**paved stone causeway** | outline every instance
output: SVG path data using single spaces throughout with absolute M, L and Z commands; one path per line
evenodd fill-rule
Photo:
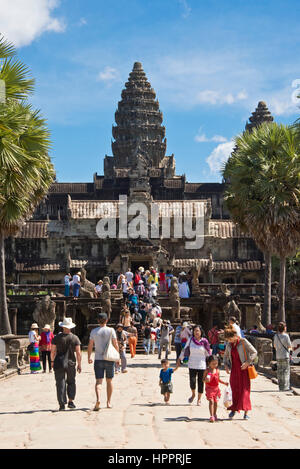
M 87 364 L 87 354 L 83 352 L 83 371 L 77 378 L 76 409 L 57 413 L 57 406 L 54 375 L 49 373 L 32 375 L 27 371 L 20 376 L 15 376 L 0 383 L 0 448 L 52 448 L 95 448 L 118 449 L 149 448 L 159 449 L 226 448 L 251 448 L 255 449 L 290 448 L 300 448 L 300 397 L 288 392 L 279 392 L 277 387 L 273 382 L 262 375 L 252 382 L 252 390 L 251 397 L 253 410 L 249 421 L 243 421 L 243 413 L 237 414 L 233 421 L 228 420 L 228 413 L 220 400 L 218 415 L 220 422 L 209 423 L 208 403 L 204 394 L 201 406 L 186 403 L 190 394 L 187 368 L 183 366 L 174 375 L 174 392 L 171 396 L 171 405 L 165 406 L 158 386 L 160 365 L 157 355 L 139 355 L 133 359 L 128 359 L 128 373 L 117 375 L 114 380 L 113 409 L 106 409 L 106 390 L 103 386 L 101 409 L 98 413 L 92 410 L 95 401 L 93 365 Z M 225 372 L 221 370 L 221 377 L 229 379 Z M 171 366 L 175 366 L 175 360 L 171 358 Z

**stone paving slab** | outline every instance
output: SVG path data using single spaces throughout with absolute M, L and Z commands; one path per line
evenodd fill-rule
M 77 378 L 76 409 L 58 413 L 54 375 L 49 373 L 32 375 L 28 372 L 13 377 L 0 383 L 0 448 L 31 448 L 89 448 L 122 449 L 145 448 L 155 449 L 230 448 L 300 448 L 300 397 L 288 392 L 279 392 L 277 385 L 262 375 L 252 382 L 251 402 L 253 408 L 249 422 L 242 419 L 243 413 L 237 415 L 231 422 L 228 418 L 228 413 L 220 400 L 218 414 L 220 421 L 213 424 L 209 422 L 208 402 L 203 394 L 201 406 L 187 403 L 190 396 L 188 370 L 183 366 L 174 375 L 174 389 L 169 406 L 165 405 L 158 385 L 160 365 L 156 355 L 152 356 L 139 355 L 134 359 L 128 358 L 128 374 L 117 374 L 114 380 L 113 409 L 106 409 L 106 387 L 104 382 L 101 397 L 101 409 L 98 413 L 92 410 L 95 402 L 94 389 L 95 382 L 92 364 L 88 366 L 86 353 L 83 353 L 83 371 Z M 171 366 L 175 366 L 174 353 L 171 354 Z M 228 376 L 222 369 L 221 376 L 228 381 Z M 222 393 L 225 387 L 221 385 Z

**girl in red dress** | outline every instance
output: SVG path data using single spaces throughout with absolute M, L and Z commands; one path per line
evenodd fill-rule
M 218 366 L 218 359 L 215 355 L 208 356 L 207 363 L 208 367 L 203 376 L 203 380 L 205 383 L 206 397 L 209 402 L 210 422 L 214 422 L 218 420 L 217 415 L 217 409 L 218 401 L 221 396 L 221 391 L 219 387 L 219 382 L 227 386 L 228 384 L 220 379 L 220 376 Z

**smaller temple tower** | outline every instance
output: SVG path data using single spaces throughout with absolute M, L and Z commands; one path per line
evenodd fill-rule
M 246 124 L 245 129 L 246 131 L 250 131 L 251 132 L 253 128 L 257 128 L 260 125 L 266 122 L 273 122 L 273 117 L 270 112 L 265 102 L 264 101 L 260 101 L 256 109 L 252 114 L 252 115 L 249 119 L 250 122 Z

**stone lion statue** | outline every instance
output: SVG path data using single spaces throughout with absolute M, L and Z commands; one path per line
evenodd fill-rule
M 254 318 L 255 324 L 256 326 L 257 324 L 257 328 L 259 332 L 266 332 L 266 330 L 264 326 L 262 324 L 261 320 L 262 312 L 260 303 L 256 303 L 254 309 L 254 314 L 255 320 Z
M 111 300 L 111 295 L 110 280 L 108 276 L 107 276 L 103 278 L 103 284 L 101 293 L 102 305 L 102 312 L 107 314 L 108 318 L 110 317 L 112 311 Z
M 38 324 L 40 329 L 44 328 L 45 325 L 48 324 L 50 325 L 52 331 L 54 330 L 56 315 L 56 305 L 54 301 L 53 302 L 48 294 L 42 298 L 37 300 L 35 309 L 33 313 L 33 317 L 34 321 Z
M 179 319 L 180 317 L 180 300 L 178 282 L 178 278 L 173 276 L 171 280 L 171 285 L 170 289 L 169 294 L 170 303 L 172 308 L 172 316 L 175 320 L 175 318 Z
M 241 321 L 241 312 L 239 308 L 234 299 L 232 299 L 224 306 L 225 320 L 228 324 L 229 318 L 229 317 L 234 316 L 239 322 L 240 325 Z
M 81 270 L 81 277 L 80 281 L 81 285 L 80 292 L 80 296 L 93 298 L 94 296 L 94 294 L 95 284 L 89 281 L 86 276 L 87 274 L 86 270 L 83 267 Z

